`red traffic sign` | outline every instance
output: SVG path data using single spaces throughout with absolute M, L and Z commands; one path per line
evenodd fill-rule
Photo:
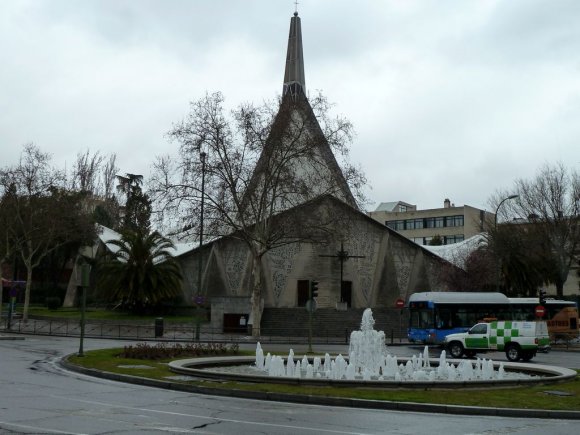
M 400 298 L 398 298 L 395 302 L 395 307 L 398 308 L 403 308 L 405 306 L 405 302 L 404 299 Z
M 535 307 L 535 315 L 540 318 L 544 317 L 546 309 L 541 305 L 539 305 Z

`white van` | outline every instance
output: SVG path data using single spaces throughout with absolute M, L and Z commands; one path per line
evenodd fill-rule
M 464 355 L 472 357 L 477 353 L 492 351 L 505 351 L 507 359 L 511 361 L 529 361 L 535 356 L 538 350 L 550 350 L 550 341 L 546 321 L 493 321 L 489 323 L 478 323 L 465 333 L 451 334 L 445 337 L 445 345 L 452 357 L 460 358 Z

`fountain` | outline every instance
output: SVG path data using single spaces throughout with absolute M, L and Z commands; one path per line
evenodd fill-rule
M 410 358 L 398 358 L 387 351 L 384 332 L 374 330 L 374 320 L 371 309 L 366 309 L 362 317 L 360 330 L 352 332 L 347 358 L 340 354 L 333 358 L 327 353 L 323 357 L 317 356 L 309 359 L 305 354 L 300 360 L 291 348 L 286 358 L 268 353 L 264 357 L 264 351 L 258 341 L 254 357 L 221 357 L 201 358 L 173 361 L 168 365 L 173 372 L 203 378 L 251 382 L 324 385 L 334 384 L 383 388 L 391 386 L 398 388 L 448 388 L 472 386 L 482 387 L 516 385 L 535 383 L 553 383 L 576 378 L 576 371 L 558 367 L 521 363 L 495 363 L 489 359 L 463 360 L 447 360 L 446 351 L 442 351 L 438 359 L 431 359 L 426 345 L 423 352 Z
M 311 364 L 307 356 L 294 363 L 294 351 L 290 349 L 285 366 L 283 357 L 267 354 L 265 357 L 259 341 L 256 346 L 255 369 L 266 373 L 271 377 L 288 377 L 312 379 L 378 381 L 460 381 L 518 379 L 530 378 L 528 374 L 516 373 L 506 373 L 502 362 L 495 371 L 493 360 L 479 359 L 475 361 L 462 360 L 457 366 L 446 361 L 446 350 L 442 351 L 436 367 L 432 367 L 427 345 L 422 353 L 407 360 L 405 364 L 399 362 L 397 357 L 389 354 L 386 349 L 384 332 L 374 330 L 374 320 L 371 309 L 366 309 L 363 314 L 360 330 L 351 332 L 348 359 L 339 354 L 334 360 L 327 352 L 322 365 L 319 357 L 315 357 Z

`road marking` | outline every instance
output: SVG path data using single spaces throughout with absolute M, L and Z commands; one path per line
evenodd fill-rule
M 292 425 L 286 425 L 271 423 L 266 423 L 253 421 L 232 419 L 213 417 L 203 415 L 191 414 L 167 411 L 162 411 L 154 409 L 133 407 L 124 405 L 107 403 L 102 402 L 78 399 L 73 399 L 69 397 L 52 395 L 51 397 L 94 405 L 98 405 L 108 407 L 121 408 L 141 412 L 190 417 L 222 422 L 236 423 L 243 424 L 278 428 L 293 429 L 321 433 L 329 433 L 349 435 L 366 435 L 362 432 L 356 432 L 333 430 Z

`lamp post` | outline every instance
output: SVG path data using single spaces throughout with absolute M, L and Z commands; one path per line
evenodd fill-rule
M 502 199 L 496 208 L 495 214 L 494 229 L 496 240 L 496 291 L 499 292 L 500 288 L 500 258 L 497 251 L 497 235 L 498 213 L 500 208 L 505 201 L 517 198 L 520 196 L 516 194 L 512 194 Z
M 196 326 L 195 337 L 196 341 L 200 341 L 200 328 L 201 320 L 199 310 L 199 306 L 201 302 L 202 272 L 202 251 L 201 251 L 203 240 L 204 216 L 204 207 L 205 185 L 205 172 L 206 158 L 207 154 L 201 150 L 200 154 L 200 158 L 202 165 L 201 201 L 200 208 L 200 221 L 199 238 L 198 261 L 198 295 L 196 299 Z
M 79 346 L 78 357 L 84 357 L 84 347 L 85 325 L 86 301 L 86 296 L 87 290 L 90 284 L 90 274 L 91 266 L 87 263 L 83 261 L 78 267 L 77 272 L 80 276 L 77 276 L 77 281 L 80 282 L 80 288 L 82 292 L 81 301 L 80 335 L 79 340 Z

